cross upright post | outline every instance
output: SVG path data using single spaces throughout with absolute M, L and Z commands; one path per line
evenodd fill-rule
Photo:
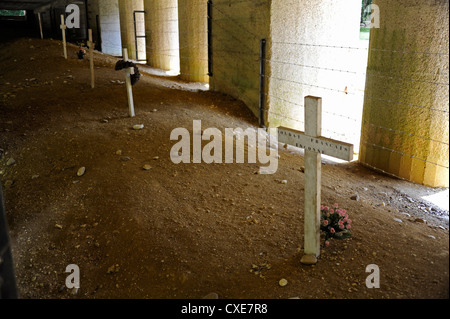
M 129 108 L 129 113 L 130 117 L 134 117 L 135 116 L 134 105 L 132 89 L 130 74 L 134 74 L 134 68 L 127 68 L 125 69 L 126 73 L 126 84 L 128 100 Z M 127 48 L 123 48 L 123 59 L 125 62 L 128 61 L 128 53 Z
M 304 241 L 304 255 L 301 261 L 307 263 L 312 262 L 316 263 L 316 259 L 320 254 L 320 212 L 321 190 L 321 154 L 312 150 L 305 149 L 305 192 Z M 305 97 L 305 134 L 312 137 L 320 137 L 322 132 L 322 99 L 314 97 Z
M 67 55 L 66 38 L 66 33 L 65 31 L 67 27 L 65 24 L 65 18 L 64 14 L 61 14 L 61 23 L 60 27 L 62 31 L 63 48 L 64 52 L 64 58 L 67 59 Z
M 94 49 L 95 45 L 92 38 L 92 29 L 89 29 L 88 32 L 88 39 L 89 37 L 88 44 L 87 42 L 89 48 L 90 62 L 91 80 L 91 87 L 92 89 L 95 88 L 95 84 L 94 65 L 94 61 L 93 57 Z

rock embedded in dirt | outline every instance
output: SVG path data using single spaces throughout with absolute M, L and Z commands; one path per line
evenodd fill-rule
M 356 201 L 360 201 L 360 198 L 358 194 L 355 194 L 351 196 L 350 199 Z
M 279 285 L 282 287 L 283 287 L 287 286 L 288 282 L 286 279 L 282 279 L 279 281 Z
M 143 166 L 143 169 L 147 171 L 153 168 L 149 165 L 147 164 Z
M 6 164 L 8 166 L 14 165 L 16 162 L 17 161 L 13 158 L 9 158 Z
M 77 172 L 77 176 L 81 177 L 82 176 L 85 174 L 86 170 L 86 168 L 84 167 L 80 167 Z
M 144 124 L 137 124 L 139 125 L 134 125 L 133 128 L 135 130 L 140 130 L 144 129 Z

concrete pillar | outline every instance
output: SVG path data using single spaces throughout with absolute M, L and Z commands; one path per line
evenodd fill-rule
M 101 35 L 101 44 L 102 52 L 108 54 L 116 56 L 122 56 L 121 34 L 120 27 L 119 4 L 118 0 L 101 0 L 98 4 Z
M 127 48 L 128 52 L 128 57 L 133 60 L 146 60 L 145 45 L 145 38 L 138 39 L 136 46 L 136 33 L 143 36 L 145 31 L 144 20 L 144 15 L 140 13 L 134 15 L 134 11 L 144 11 L 144 4 L 143 0 L 119 0 L 120 24 L 121 32 L 122 48 Z M 136 32 L 135 31 L 135 16 L 136 18 Z
M 179 30 L 180 60 L 180 75 L 182 79 L 195 82 L 209 82 L 208 71 L 208 58 L 207 15 L 207 0 L 192 0 L 188 1 L 182 0 L 178 0 Z
M 146 12 L 145 21 L 147 40 L 147 64 L 155 68 L 172 71 L 174 74 L 178 74 L 180 70 L 178 22 L 178 0 L 144 0 L 144 7 Z
M 449 187 L 449 97 L 448 78 L 449 30 L 448 1 L 408 0 L 374 0 L 380 11 L 381 24 L 379 29 L 372 29 L 371 33 L 362 128 L 360 162 L 414 182 L 434 187 Z
M 213 75 L 210 79 L 210 89 L 228 94 L 244 102 L 256 117 L 259 117 L 260 53 L 260 39 L 270 39 L 270 15 L 271 1 L 243 1 L 213 0 L 212 17 L 212 31 L 213 35 L 212 46 Z M 270 59 L 270 51 L 268 47 L 267 58 Z

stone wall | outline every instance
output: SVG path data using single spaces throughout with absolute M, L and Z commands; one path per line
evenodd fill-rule
M 307 1 L 287 0 L 272 0 L 271 21 L 271 60 L 268 64 L 271 70 L 268 97 L 269 108 L 266 115 L 268 124 L 273 127 L 285 126 L 304 131 L 304 97 L 310 95 L 323 98 L 323 124 L 322 135 L 328 137 L 355 144 L 355 152 L 358 152 L 361 118 L 363 103 L 368 41 L 360 40 L 361 0 L 334 1 L 330 0 L 311 0 Z
M 210 80 L 210 88 L 214 91 L 224 92 L 245 102 L 254 115 L 259 118 L 260 48 L 260 40 L 270 38 L 270 16 L 271 0 L 239 1 L 213 0 L 212 21 L 212 32 L 213 36 L 212 47 L 213 74 Z
M 118 0 L 100 0 L 99 3 L 99 15 L 101 35 L 101 40 L 102 52 L 108 54 L 115 56 L 122 56 L 121 31 L 119 9 L 119 4 Z

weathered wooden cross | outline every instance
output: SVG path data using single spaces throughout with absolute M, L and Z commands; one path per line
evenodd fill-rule
M 305 264 L 315 264 L 320 253 L 320 217 L 321 195 L 321 154 L 327 155 L 344 160 L 349 161 L 353 160 L 353 145 L 346 143 L 326 138 L 321 136 L 322 116 L 322 99 L 318 97 L 307 96 L 305 99 L 305 132 L 298 131 L 283 127 L 278 127 L 278 140 L 279 142 L 305 149 L 305 169 L 304 230 L 304 255 L 300 261 Z
M 66 40 L 66 35 L 65 31 L 67 27 L 65 24 L 65 17 L 63 13 L 61 16 L 61 23 L 60 27 L 62 31 L 63 46 L 64 54 L 65 59 L 67 59 L 67 55 Z
M 126 84 L 128 100 L 129 108 L 129 113 L 130 117 L 134 117 L 135 116 L 134 105 L 133 97 L 131 80 L 130 75 L 134 74 L 134 69 L 135 68 L 131 67 L 125 69 L 126 73 Z M 128 60 L 128 53 L 127 48 L 123 48 L 123 59 L 126 63 Z

